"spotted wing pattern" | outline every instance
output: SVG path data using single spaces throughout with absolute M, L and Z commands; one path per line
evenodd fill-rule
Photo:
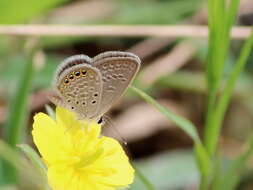
M 91 58 L 85 55 L 81 54 L 79 55 L 77 55 L 71 56 L 65 59 L 58 67 L 55 74 L 55 80 L 59 80 L 58 79 L 63 72 L 67 69 L 72 67 L 76 65 L 85 64 L 83 63 L 90 64 L 91 62 Z
M 101 101 L 102 89 L 103 88 L 102 83 L 102 77 L 98 69 L 88 64 L 82 63 L 84 64 L 79 64 L 66 68 L 57 78 L 55 82 L 56 91 L 60 98 L 65 108 L 70 109 L 77 113 L 80 119 L 91 119 L 96 116 Z
M 117 101 L 127 88 L 133 79 L 137 72 L 140 66 L 140 59 L 135 55 L 131 53 L 114 51 L 116 52 L 107 52 L 100 54 L 93 58 L 92 63 L 94 67 L 98 68 L 102 76 L 103 88 L 99 112 L 98 115 L 102 115 Z

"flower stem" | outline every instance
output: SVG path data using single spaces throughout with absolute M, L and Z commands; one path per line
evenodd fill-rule
M 142 182 L 145 186 L 147 190 L 156 190 L 152 183 L 148 180 L 150 179 L 147 179 L 143 173 L 138 169 L 137 169 L 135 165 L 134 168 L 136 172 L 137 175 Z
M 207 190 L 208 186 L 208 178 L 206 176 L 202 175 L 200 181 L 201 179 L 200 183 L 199 190 Z

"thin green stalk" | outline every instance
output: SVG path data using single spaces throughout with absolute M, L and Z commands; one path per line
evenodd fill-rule
M 204 139 L 205 147 L 210 157 L 213 157 L 216 151 L 217 144 L 220 133 L 221 124 L 223 120 L 224 116 L 226 110 L 236 81 L 239 75 L 243 68 L 250 51 L 251 43 L 251 38 L 247 41 L 243 49 L 239 59 L 234 68 L 225 85 L 225 87 L 221 96 L 218 100 L 218 95 L 220 91 L 221 85 L 224 66 L 227 57 L 227 53 L 230 45 L 230 33 L 233 24 L 235 20 L 238 7 L 239 3 L 239 0 L 231 0 L 227 9 L 225 0 L 210 0 L 208 5 L 209 15 L 208 14 L 209 22 L 209 46 L 208 55 L 206 76 L 208 89 L 208 103 L 206 120 L 205 124 Z M 220 172 L 221 172 L 219 168 L 215 168 L 214 161 L 212 161 L 213 167 L 211 173 L 211 179 L 209 179 L 205 176 L 201 175 L 201 182 L 200 189 L 203 190 L 210 188 L 208 180 L 210 180 L 216 184 L 219 180 Z
M 212 32 L 213 26 L 214 21 L 213 20 L 214 17 L 213 16 L 214 14 L 212 12 L 213 8 L 212 10 L 212 3 L 213 1 L 212 0 L 208 0 L 208 19 L 209 33 L 209 37 L 211 32 Z
M 208 103 L 207 107 L 206 122 L 205 121 L 206 125 L 205 127 L 204 142 L 207 147 L 208 141 L 207 143 L 207 139 L 209 135 L 207 135 L 211 132 L 208 132 L 212 129 L 210 129 L 212 124 L 213 114 L 216 103 L 216 99 L 217 93 L 218 92 L 217 87 L 215 88 L 213 88 L 209 90 L 208 95 Z
M 27 53 L 27 63 L 26 63 L 24 71 L 20 78 L 15 95 L 13 98 L 10 108 L 10 110 L 6 125 L 4 127 L 4 138 L 7 143 L 14 149 L 16 149 L 16 145 L 21 142 L 20 141 L 23 135 L 24 128 L 26 119 L 28 116 L 28 111 L 27 113 L 28 105 L 28 98 L 30 90 L 32 83 L 33 71 L 34 73 L 33 64 L 33 57 L 35 50 L 34 46 L 30 48 L 29 49 Z M 17 172 L 15 168 L 8 163 L 6 162 L 2 162 L 3 166 L 3 170 L 5 180 L 4 181 L 8 184 L 13 184 L 17 183 Z M 27 42 L 31 43 L 31 41 Z
M 135 166 L 134 167 L 136 174 L 145 186 L 147 190 L 156 190 L 152 183 L 148 180 L 142 172 Z
M 224 29 L 225 17 L 225 0 L 210 0 L 208 6 L 209 13 L 208 17 L 210 22 L 208 23 L 209 27 L 209 49 L 207 59 L 207 66 L 206 71 L 208 91 L 208 103 L 207 108 L 206 125 L 205 127 L 207 131 L 210 128 L 212 118 L 212 114 L 216 104 L 217 95 L 219 91 L 220 87 L 220 82 L 222 77 L 222 73 L 226 56 L 227 49 L 229 45 L 228 44 L 229 40 L 228 39 L 229 37 L 225 35 Z M 204 134 L 207 135 L 208 131 Z
M 152 105 L 153 106 L 170 120 L 173 122 L 185 132 L 193 139 L 194 143 L 194 149 L 197 166 L 198 166 L 200 171 L 202 175 L 203 176 L 207 177 L 209 175 L 210 171 L 210 160 L 207 153 L 205 148 L 202 143 L 198 135 L 196 128 L 191 122 L 186 119 L 175 114 L 168 109 L 161 105 L 151 97 L 144 92 L 132 86 L 131 85 L 131 89 L 135 92 L 146 101 Z
M 231 97 L 234 87 L 239 76 L 243 69 L 250 54 L 253 42 L 253 30 L 249 38 L 244 45 L 241 52 L 240 56 L 233 69 L 225 85 L 224 89 L 217 106 L 212 118 L 213 119 L 212 124 L 209 129 L 208 131 L 209 133 L 207 137 L 206 135 L 206 142 L 207 142 L 206 146 L 212 156 L 215 153 L 218 141 L 218 139 L 220 132 L 221 124 L 223 120 L 225 112 L 228 106 L 229 101 Z
M 226 30 L 225 31 L 226 35 L 229 35 L 230 33 L 230 29 L 232 26 L 236 18 L 236 13 L 237 13 L 240 1 L 241 0 L 231 0 L 229 5 L 227 14 L 226 15 L 226 28 L 225 26 Z
M 210 4 L 209 10 L 215 12 L 215 15 L 211 12 L 208 17 L 214 16 L 213 22 L 214 23 L 209 23 L 209 30 L 210 34 L 209 39 L 209 47 L 207 67 L 207 77 L 209 94 L 208 95 L 208 104 L 206 120 L 205 126 L 204 141 L 206 147 L 209 154 L 212 155 L 213 153 L 212 147 L 210 147 L 210 141 L 217 141 L 217 139 L 212 139 L 212 134 L 214 129 L 213 125 L 215 125 L 214 122 L 215 112 L 217 108 L 217 97 L 220 89 L 223 70 L 225 61 L 226 61 L 227 53 L 230 43 L 230 32 L 233 24 L 235 20 L 238 7 L 239 3 L 239 0 L 231 0 L 231 1 L 227 9 L 226 8 L 224 0 L 213 0 L 214 4 Z
M 152 105 L 156 108 L 163 114 L 172 121 L 176 124 L 190 136 L 195 142 L 200 143 L 200 139 L 197 132 L 195 127 L 191 122 L 186 119 L 175 114 L 163 106 L 161 105 L 151 97 L 144 92 L 139 89 L 135 88 L 136 87 L 131 86 L 131 89 L 139 95 L 146 101 Z
M 201 176 L 199 190 L 207 190 L 209 184 L 208 179 L 209 178 L 205 176 Z

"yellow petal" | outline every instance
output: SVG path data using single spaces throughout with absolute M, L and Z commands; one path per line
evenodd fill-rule
M 61 167 L 53 166 L 48 168 L 48 181 L 51 187 L 55 190 L 62 190 L 66 189 L 71 185 L 73 177 L 75 176 L 75 172 L 73 169 L 62 166 Z
M 89 122 L 84 122 L 85 126 L 86 125 L 84 129 L 76 129 L 74 133 L 72 131 L 71 135 L 73 140 L 73 144 L 75 148 L 75 150 L 80 156 L 84 155 L 85 157 L 86 152 L 92 151 L 93 153 L 95 146 L 99 143 L 100 139 L 99 137 L 100 135 L 101 129 L 101 125 L 98 124 L 94 122 L 87 123 Z
M 119 186 L 126 186 L 132 183 L 134 178 L 134 170 L 129 162 L 128 158 L 125 153 L 120 144 L 115 140 L 111 138 L 105 137 L 102 138 L 106 140 L 104 140 L 103 147 L 105 154 L 105 156 L 94 163 L 93 169 L 96 171 L 94 177 L 95 178 L 103 183 L 108 185 Z M 100 176 L 99 174 L 97 171 L 100 171 Z
M 83 189 L 87 190 L 85 189 L 90 190 L 116 190 L 114 186 L 111 186 L 101 183 L 97 180 L 96 181 L 92 181 L 91 183 L 91 181 L 87 183 L 88 182 L 82 181 L 82 182 L 79 187 L 79 190 L 85 190 Z
M 66 150 L 67 151 L 72 149 L 72 144 L 70 135 L 68 133 L 67 134 L 65 129 L 60 126 L 52 119 L 47 115 L 43 113 L 39 113 L 34 116 L 33 130 L 32 133 L 34 141 L 40 153 L 45 161 L 49 164 L 53 162 L 55 162 L 60 159 L 65 159 L 63 158 L 67 156 Z
M 68 129 L 68 133 L 69 131 L 72 132 L 74 130 L 82 128 L 81 127 L 81 122 L 77 120 L 76 115 L 72 112 L 64 108 L 57 106 L 56 111 L 56 122 L 60 125 L 66 129 Z
M 48 180 L 51 187 L 55 190 L 66 190 L 64 189 L 71 190 L 114 190 L 116 189 L 112 186 L 101 183 L 97 180 L 93 180 L 89 179 L 89 175 L 88 173 L 84 175 L 84 174 L 79 173 L 70 168 L 52 167 L 51 166 L 48 170 Z

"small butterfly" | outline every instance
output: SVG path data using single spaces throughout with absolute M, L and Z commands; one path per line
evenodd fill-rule
M 65 108 L 71 110 L 77 114 L 79 119 L 83 120 L 84 119 L 100 121 L 103 114 L 107 112 L 110 108 L 120 97 L 125 91 L 135 76 L 139 69 L 141 61 L 138 56 L 134 55 L 133 53 L 116 51 L 111 51 L 102 53 L 92 58 L 85 55 L 74 55 L 64 60 L 58 67 L 53 84 L 54 88 L 54 94 L 49 96 L 49 98 L 54 104 Z

